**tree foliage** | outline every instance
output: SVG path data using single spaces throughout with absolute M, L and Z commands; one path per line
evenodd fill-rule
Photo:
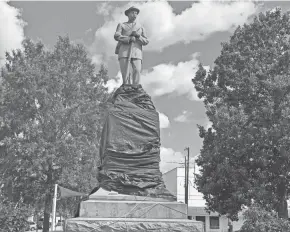
M 0 232 L 23 232 L 27 225 L 28 227 L 27 217 L 31 216 L 32 210 L 31 208 L 21 202 L 19 202 L 15 203 L 10 201 L 2 196 L 0 198 Z
M 45 225 L 43 231 L 48 231 L 48 218 L 51 211 L 51 203 L 53 187 L 56 183 L 77 191 L 88 192 L 97 185 L 97 178 L 96 162 L 98 162 L 98 150 L 102 118 L 102 104 L 108 96 L 103 84 L 107 79 L 107 73 L 104 67 L 97 73 L 84 47 L 79 44 L 73 44 L 68 37 L 59 37 L 57 43 L 52 51 L 46 49 L 42 43 L 35 43 L 30 40 L 23 41 L 23 50 L 12 51 L 6 55 L 6 68 L 2 70 L 0 90 L 0 158 L 2 180 L 13 189 L 13 201 L 18 200 L 22 197 L 26 203 L 33 203 L 44 208 Z
M 281 9 L 276 9 L 260 14 L 250 24 L 246 24 L 237 28 L 231 37 L 229 42 L 223 43 L 220 56 L 216 59 L 214 68 L 208 72 L 200 65 L 193 82 L 200 98 L 204 100 L 207 115 L 213 126 L 207 130 L 200 126 L 200 137 L 204 139 L 201 154 L 196 163 L 201 166 L 201 172 L 197 179 L 197 186 L 204 196 L 210 209 L 235 218 L 243 205 L 251 205 L 253 201 L 270 210 L 274 209 L 278 212 L 280 217 L 288 217 L 286 200 L 289 192 L 290 168 L 290 136 L 289 116 L 290 110 L 290 80 L 289 76 L 290 54 L 290 26 L 289 13 L 282 14 Z
M 245 211 L 243 215 L 245 220 L 240 230 L 240 232 L 266 232 L 264 231 L 271 232 L 286 232 L 290 231 L 290 225 L 289 221 L 281 218 L 278 218 L 276 213 L 270 212 L 258 206 L 253 206 Z

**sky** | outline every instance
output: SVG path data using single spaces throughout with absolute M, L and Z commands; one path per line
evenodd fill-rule
M 209 128 L 210 124 L 206 116 L 203 102 L 198 98 L 192 80 L 200 62 L 207 70 L 213 67 L 215 59 L 220 55 L 222 42 L 227 42 L 237 26 L 246 23 L 250 23 L 255 15 L 278 6 L 284 11 L 290 10 L 290 2 L 267 1 L 263 2 L 243 1 L 164 1 L 136 1 L 132 2 L 124 1 L 84 1 L 12 1 L 0 0 L 0 64 L 4 64 L 5 51 L 21 48 L 21 41 L 25 38 L 30 38 L 35 41 L 42 41 L 49 48 L 53 48 L 58 36 L 68 35 L 73 42 L 84 44 L 94 64 L 98 67 L 101 63 L 105 63 L 108 69 L 110 79 L 107 85 L 110 92 L 122 84 L 117 58 L 114 52 L 116 42 L 113 37 L 118 23 L 127 21 L 124 11 L 131 6 L 136 6 L 141 10 L 137 20 L 145 27 L 149 40 L 149 44 L 143 48 L 143 66 L 141 78 L 141 83 L 146 92 L 150 95 L 159 113 L 161 136 L 161 160 L 160 167 L 162 172 L 168 171 L 178 166 L 182 166 L 185 154 L 185 147 L 189 147 L 192 160 L 198 155 L 202 146 L 202 141 L 199 137 L 197 124 Z

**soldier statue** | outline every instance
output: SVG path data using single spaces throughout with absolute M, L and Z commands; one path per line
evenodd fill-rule
M 136 85 L 140 84 L 140 75 L 142 67 L 142 47 L 148 44 L 149 42 L 144 29 L 136 20 L 138 15 L 140 11 L 139 9 L 133 6 L 126 10 L 124 14 L 128 17 L 128 21 L 123 23 L 119 23 L 113 38 L 118 41 L 115 52 L 118 56 L 119 63 L 123 81 L 123 84 L 131 84 Z
M 176 201 L 176 196 L 172 195 L 166 188 L 160 170 L 160 130 L 158 113 L 150 97 L 141 86 L 140 81 L 140 76 L 142 65 L 142 47 L 148 44 L 149 42 L 144 29 L 136 20 L 140 10 L 135 7 L 131 7 L 124 12 L 129 21 L 118 24 L 114 37 L 118 41 L 115 52 L 118 56 L 123 81 L 123 85 L 116 90 L 108 103 L 107 112 L 102 132 L 100 144 L 100 163 L 98 175 L 98 186 L 93 189 L 90 194 L 90 198 L 104 196 L 108 196 L 113 192 L 122 195 L 131 195 L 140 197 L 164 199 L 167 201 Z M 75 216 L 78 217 L 80 208 L 79 207 Z

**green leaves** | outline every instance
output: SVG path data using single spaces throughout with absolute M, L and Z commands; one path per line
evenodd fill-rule
M 49 197 L 53 190 L 53 185 L 56 183 L 75 190 L 87 192 L 94 188 L 97 184 L 96 178 L 97 174 L 96 165 L 98 161 L 98 150 L 103 116 L 102 103 L 108 98 L 108 94 L 103 84 L 108 79 L 107 72 L 104 66 L 97 72 L 82 45 L 72 43 L 68 37 L 59 37 L 53 50 L 47 50 L 42 43 L 35 43 L 29 40 L 23 42 L 24 50 L 7 53 L 7 63 L 3 73 L 0 89 L 0 154 L 2 182 L 6 184 L 13 183 L 14 201 L 23 196 L 26 203 L 37 204 L 44 206 L 45 198 Z
M 266 231 L 271 232 L 275 232 L 279 231 L 282 232 L 286 232 L 290 230 L 290 224 L 287 220 L 283 219 L 277 218 L 277 214 L 276 216 L 275 213 L 267 211 L 262 208 L 257 206 L 253 206 L 245 211 L 243 215 L 245 221 L 240 231 L 243 232 L 262 232 Z
M 26 226 L 28 226 L 27 218 L 31 215 L 32 211 L 33 210 L 20 202 L 16 203 L 16 204 L 11 202 L 8 200 L 1 197 L 0 202 L 0 223 L 1 227 L 0 228 L 0 232 L 22 232 Z
M 204 101 L 207 115 L 212 123 L 212 128 L 206 130 L 200 126 L 200 137 L 204 138 L 203 146 L 200 157 L 197 162 L 201 167 L 201 173 L 197 180 L 198 189 L 204 193 L 210 209 L 234 218 L 243 205 L 250 205 L 253 199 L 265 206 L 268 205 L 278 211 L 280 217 L 287 217 L 286 211 L 281 210 L 281 206 L 287 197 L 289 186 L 289 165 L 290 159 L 289 152 L 290 144 L 289 135 L 290 131 L 289 122 L 290 98 L 289 85 L 289 55 L 290 50 L 289 42 L 290 30 L 289 13 L 284 14 L 278 9 L 272 12 L 260 13 L 251 24 L 238 27 L 228 43 L 223 43 L 221 54 L 215 61 L 215 67 L 207 74 L 201 64 L 193 82 L 200 98 Z

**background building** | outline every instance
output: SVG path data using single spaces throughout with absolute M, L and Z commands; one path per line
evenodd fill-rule
M 189 188 L 188 205 L 188 216 L 195 220 L 204 222 L 205 232 L 228 232 L 228 225 L 229 221 L 226 216 L 219 216 L 217 212 L 212 212 L 208 213 L 205 209 L 206 205 L 206 201 L 203 198 L 203 194 L 197 191 L 194 182 L 194 176 L 195 168 L 189 168 L 189 185 L 188 190 Z M 171 170 L 163 174 L 163 178 L 167 188 L 171 193 L 177 196 L 177 201 L 185 203 L 185 168 L 179 167 Z

